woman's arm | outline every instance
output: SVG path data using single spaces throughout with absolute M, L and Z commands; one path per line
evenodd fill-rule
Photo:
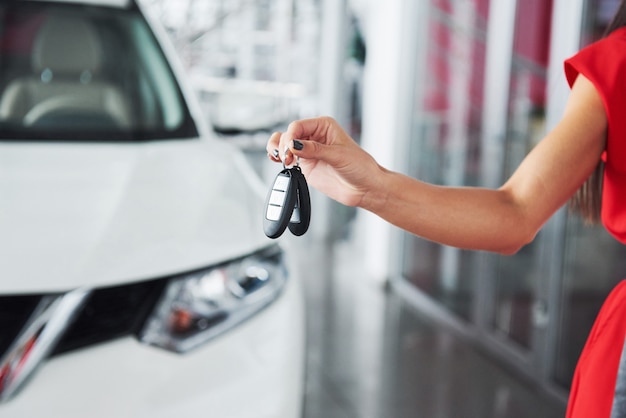
M 373 158 L 359 147 L 331 118 L 320 118 L 294 122 L 285 133 L 275 133 L 268 143 L 268 151 L 290 149 L 281 158 L 288 164 L 293 163 L 293 155 L 300 156 L 303 170 L 311 185 L 342 203 L 361 207 L 372 212 L 399 227 L 424 238 L 444 244 L 469 249 L 477 249 L 512 254 L 531 241 L 548 218 L 569 199 L 591 173 L 597 164 L 605 146 L 607 119 L 602 101 L 591 81 L 580 75 L 574 85 L 562 120 L 528 155 L 508 181 L 498 190 L 480 188 L 436 186 L 387 170 L 376 163 Z

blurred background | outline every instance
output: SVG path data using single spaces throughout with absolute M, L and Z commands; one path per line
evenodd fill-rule
M 220 141 L 237 146 L 267 187 L 280 168 L 267 160 L 265 145 L 271 132 L 284 130 L 293 119 L 330 114 L 385 167 L 435 184 L 499 187 L 560 117 L 569 93 L 562 61 L 593 40 L 600 38 L 619 2 L 613 0 L 143 0 L 139 1 L 163 25 L 181 60 L 202 114 Z M 404 232 L 363 211 L 343 207 L 312 190 L 312 223 L 305 237 L 281 236 L 304 288 L 306 329 L 303 413 L 304 418 L 504 417 L 563 417 L 575 366 L 599 308 L 610 291 L 626 274 L 626 250 L 600 227 L 590 227 L 562 208 L 545 226 L 534 241 L 512 257 L 441 246 Z M 6 370 L 0 370 L 1 384 Z
M 270 132 L 284 128 L 291 119 L 326 114 L 333 116 L 385 166 L 437 184 L 498 186 L 509 176 L 521 160 L 559 118 L 568 93 L 561 62 L 583 46 L 600 37 L 619 1 L 611 0 L 530 0 L 526 1 L 444 0 L 376 2 L 365 0 L 144 0 L 161 18 L 191 74 L 206 111 L 224 141 L 237 141 L 267 181 L 276 168 L 265 164 L 264 144 Z M 422 416 L 562 416 L 576 361 L 597 312 L 608 291 L 626 274 L 625 250 L 599 227 L 588 227 L 562 209 L 544 228 L 534 242 L 512 257 L 465 251 L 434 244 L 395 229 L 366 214 L 341 207 L 314 194 L 313 230 L 306 238 L 290 243 L 302 251 L 303 264 L 313 263 L 306 279 L 309 333 L 306 415 L 311 417 Z

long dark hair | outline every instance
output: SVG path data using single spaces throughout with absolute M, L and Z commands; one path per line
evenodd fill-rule
M 617 29 L 626 26 L 626 1 L 622 0 L 615 13 L 607 28 L 604 33 L 604 36 L 606 36 Z
M 602 189 L 604 169 L 604 162 L 601 160 L 594 171 L 579 189 L 572 198 L 569 203 L 569 207 L 573 212 L 579 214 L 588 224 L 597 224 L 601 222 L 602 194 Z M 609 24 L 606 29 L 603 36 L 605 37 L 614 31 L 625 26 L 626 26 L 626 0 L 622 0 Z

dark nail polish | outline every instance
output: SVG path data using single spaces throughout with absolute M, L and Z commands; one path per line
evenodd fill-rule
M 278 149 L 274 149 L 272 155 L 276 158 L 280 157 L 279 156 L 279 151 Z
M 297 140 L 294 140 L 293 143 L 293 148 L 297 150 L 302 150 L 304 146 L 304 145 L 301 141 Z

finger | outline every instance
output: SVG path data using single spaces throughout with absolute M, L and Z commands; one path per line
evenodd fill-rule
M 284 149 L 284 153 L 282 154 L 281 159 L 283 162 L 285 166 L 290 166 L 294 164 L 295 162 L 295 157 L 288 145 Z
M 336 130 L 337 124 L 335 120 L 329 117 L 316 117 L 318 118 L 304 119 L 295 121 L 290 124 L 284 136 L 284 138 L 290 141 L 294 139 L 303 139 L 316 141 L 322 143 L 328 143 L 332 142 L 334 135 L 331 134 Z
M 289 166 L 293 164 L 295 160 L 293 154 L 290 149 L 290 145 L 292 141 L 292 137 L 288 131 L 281 135 L 280 139 L 279 150 L 280 154 L 280 158 L 284 165 Z
M 333 157 L 333 153 L 331 149 L 332 146 L 320 143 L 313 140 L 309 140 L 293 139 L 289 145 L 289 151 L 293 156 L 305 159 L 325 161 L 332 164 L 336 162 Z
M 272 153 L 268 153 L 268 158 L 274 162 L 280 162 L 280 154 L 277 148 L 272 151 Z
M 282 133 L 280 132 L 274 132 L 271 136 L 266 145 L 266 150 L 268 154 L 269 159 L 275 162 L 281 162 L 279 149 L 280 145 L 280 140 Z
M 350 164 L 356 159 L 363 161 L 367 161 L 371 160 L 371 156 L 361 149 L 356 143 L 334 144 L 326 144 L 312 140 L 294 139 L 290 145 L 290 150 L 293 155 L 304 160 L 315 160 L 322 161 L 335 168 L 344 167 Z
M 291 122 L 286 131 L 280 136 L 280 157 L 284 164 L 288 166 L 295 162 L 293 143 L 294 139 L 302 138 L 323 143 L 331 142 L 326 139 L 326 133 L 330 130 L 330 126 L 334 122 L 331 118 L 321 117 L 298 120 Z

